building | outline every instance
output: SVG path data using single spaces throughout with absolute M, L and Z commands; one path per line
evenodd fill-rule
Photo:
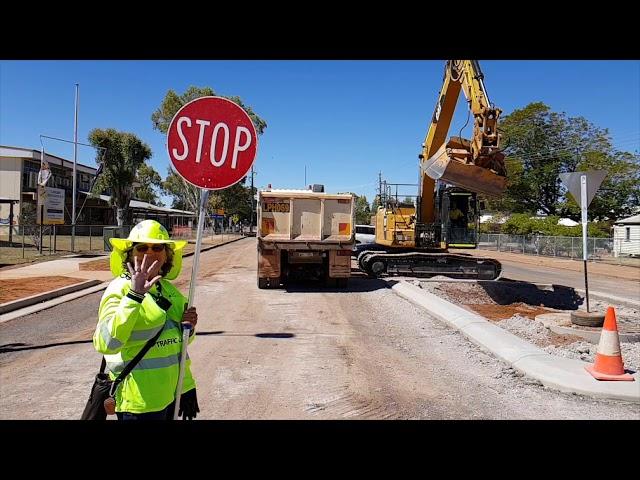
M 19 225 L 21 213 L 31 210 L 35 213 L 37 202 L 37 181 L 41 163 L 41 151 L 32 149 L 0 145 L 0 198 L 4 199 L 0 204 L 0 225 L 8 225 L 13 209 L 13 225 Z M 76 162 L 76 234 L 81 235 L 88 233 L 88 225 L 116 225 L 115 211 L 109 204 L 110 197 L 106 195 L 88 195 L 89 191 L 98 169 Z M 70 234 L 72 221 L 71 221 L 73 186 L 73 161 L 45 153 L 45 158 L 49 164 L 52 174 L 46 186 L 65 190 L 64 224 L 57 227 L 58 234 Z M 129 222 L 133 224 L 140 219 L 150 218 L 158 220 L 170 229 L 175 225 L 192 225 L 196 213 L 152 205 L 148 203 L 132 199 L 130 203 Z
M 10 198 L 18 201 L 14 207 L 14 225 L 19 224 L 19 214 L 23 212 L 27 204 L 37 205 L 37 180 L 41 162 L 41 151 L 18 147 L 0 146 L 0 197 Z M 65 224 L 71 224 L 70 213 L 72 209 L 73 169 L 73 162 L 45 153 L 45 158 L 49 164 L 52 175 L 47 184 L 48 187 L 60 188 L 65 190 L 65 204 L 69 206 L 65 210 Z M 76 163 L 76 190 L 88 190 L 97 170 L 91 167 Z M 9 212 L 8 205 L 2 204 L 0 208 L 0 220 L 8 220 Z
M 614 252 L 614 256 L 640 256 L 640 214 L 639 214 L 615 222 L 613 227 L 614 235 L 614 243 L 613 248 Z

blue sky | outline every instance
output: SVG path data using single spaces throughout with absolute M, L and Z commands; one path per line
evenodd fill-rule
M 418 155 L 442 82 L 444 61 L 431 60 L 327 61 L 88 61 L 0 61 L 0 144 L 40 149 L 39 134 L 73 140 L 75 83 L 80 83 L 78 142 L 88 143 L 88 132 L 94 128 L 113 128 L 135 134 L 153 149 L 152 166 L 165 178 L 169 164 L 164 135 L 152 128 L 151 115 L 170 88 L 181 94 L 189 85 L 212 87 L 219 95 L 238 95 L 269 125 L 260 139 L 255 166 L 257 187 L 271 183 L 274 188 L 304 188 L 305 183 L 323 183 L 329 192 L 352 191 L 373 200 L 379 171 L 388 182 L 417 183 Z M 609 128 L 615 147 L 629 151 L 640 151 L 640 61 L 586 61 L 480 60 L 490 100 L 503 110 L 503 116 L 534 101 L 542 101 L 554 110 L 572 116 L 582 116 L 600 128 Z M 45 148 L 49 152 L 73 160 L 73 145 L 45 139 Z M 468 117 L 462 93 L 449 135 L 457 134 Z M 96 167 L 93 148 L 79 146 L 78 162 Z M 415 194 L 415 188 L 407 187 L 399 193 Z M 462 135 L 469 138 L 471 130 L 468 125 Z

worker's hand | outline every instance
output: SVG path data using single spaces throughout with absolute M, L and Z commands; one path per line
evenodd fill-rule
M 197 400 L 196 388 L 182 394 L 180 400 L 178 416 L 183 418 L 181 420 L 193 420 L 197 415 L 200 411 Z
M 149 281 L 150 272 L 155 272 L 158 265 L 158 260 L 154 261 L 151 265 L 147 265 L 147 255 L 145 254 L 140 265 L 137 256 L 134 256 L 134 266 L 132 267 L 131 263 L 127 261 L 127 267 L 131 277 L 131 290 L 141 295 L 146 294 L 157 281 L 161 279 L 160 275 L 155 276 Z
M 195 307 L 190 307 L 185 310 L 182 321 L 184 323 L 190 323 L 192 327 L 192 329 L 195 329 L 196 323 L 197 325 L 198 315 Z

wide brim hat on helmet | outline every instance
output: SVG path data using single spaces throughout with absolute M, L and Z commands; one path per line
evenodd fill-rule
M 171 270 L 163 277 L 169 280 L 175 279 L 181 271 L 183 251 L 188 242 L 183 240 L 170 240 L 168 232 L 165 227 L 155 220 L 144 220 L 133 227 L 129 235 L 126 239 L 120 238 L 110 238 L 109 241 L 113 249 L 110 256 L 110 269 L 114 276 L 118 277 L 127 271 L 125 264 L 128 252 L 136 243 L 150 243 L 167 244 L 173 253 L 172 266 Z

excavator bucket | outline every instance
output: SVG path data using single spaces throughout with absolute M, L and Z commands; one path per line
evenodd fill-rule
M 473 163 L 467 163 L 471 155 L 468 150 L 456 148 L 449 148 L 444 144 L 437 152 L 423 164 L 423 172 L 435 180 L 441 180 L 452 185 L 458 186 L 467 190 L 484 194 L 488 196 L 499 196 L 506 190 L 506 177 L 500 175 L 489 169 L 481 167 Z

